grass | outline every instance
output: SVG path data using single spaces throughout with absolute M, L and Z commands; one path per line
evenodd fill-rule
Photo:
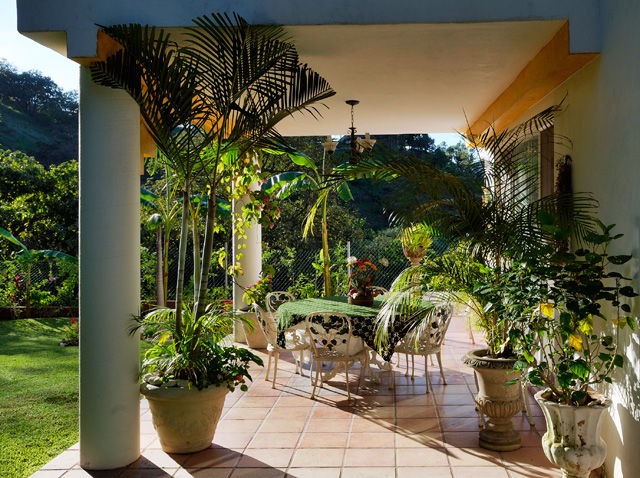
M 7 478 L 28 476 L 78 440 L 78 347 L 60 347 L 59 343 L 63 334 L 61 329 L 70 319 L 24 319 L 0 322 L 0 476 Z

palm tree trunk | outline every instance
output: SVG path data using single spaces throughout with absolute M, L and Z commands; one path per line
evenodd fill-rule
M 166 305 L 168 298 L 168 286 L 169 266 L 168 262 L 169 244 L 169 238 L 167 233 L 164 236 L 163 261 L 163 301 Z
M 330 269 L 330 262 L 328 239 L 328 235 L 326 217 L 323 217 L 322 224 L 322 239 L 323 261 L 324 290 L 324 296 L 332 296 L 332 289 Z
M 198 218 L 195 211 L 190 204 L 190 208 L 192 223 L 192 232 L 193 254 L 194 273 L 193 278 L 193 286 L 194 302 L 197 302 L 198 298 L 199 285 L 201 278 L 200 238 L 198 228 Z
M 157 301 L 157 305 L 162 307 L 166 305 L 165 296 L 164 279 L 163 256 L 163 241 L 162 226 L 158 225 L 156 229 L 156 246 L 157 250 L 156 279 Z
M 31 270 L 32 264 L 27 264 L 26 278 L 25 301 L 25 309 L 27 318 L 31 318 L 31 302 L 30 298 L 31 290 Z
M 198 292 L 196 302 L 194 306 L 195 312 L 195 318 L 199 318 L 204 313 L 209 274 L 213 248 L 213 242 L 216 218 L 216 187 L 212 186 L 207 199 L 208 205 L 202 256 L 202 263 L 200 267 L 201 278 L 198 287 Z
M 185 180 L 183 195 L 183 204 L 179 244 L 178 267 L 178 271 L 176 289 L 175 316 L 176 326 L 176 334 L 180 336 L 182 329 L 182 317 L 183 301 L 184 279 L 185 271 L 186 249 L 188 238 L 188 226 L 189 204 L 190 197 L 189 192 L 189 185 L 188 180 Z

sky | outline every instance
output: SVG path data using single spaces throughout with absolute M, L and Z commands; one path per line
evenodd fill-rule
M 20 71 L 39 70 L 43 75 L 51 77 L 63 90 L 78 90 L 79 74 L 78 65 L 74 62 L 48 48 L 42 46 L 17 32 L 16 0 L 0 0 L 0 59 L 4 58 L 12 64 Z M 430 133 L 437 145 L 444 142 L 450 145 L 457 144 L 460 140 L 460 136 L 456 133 Z

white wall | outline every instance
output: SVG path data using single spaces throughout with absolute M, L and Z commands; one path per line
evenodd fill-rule
M 573 76 L 540 103 L 519 119 L 523 120 L 544 108 L 560 101 L 565 96 L 566 110 L 559 115 L 555 128 L 556 135 L 563 135 L 572 140 L 572 149 L 562 149 L 573 157 L 573 183 L 575 191 L 591 191 L 600 202 L 600 218 L 607 224 L 617 224 L 615 231 L 626 235 L 614 243 L 613 253 L 633 253 L 634 258 L 624 272 L 634 278 L 634 287 L 639 290 L 640 224 L 640 34 L 636 23 L 640 16 L 640 3 L 636 0 L 605 0 L 601 2 L 603 43 L 602 55 Z M 618 371 L 614 378 L 615 384 L 604 391 L 614 400 L 603 430 L 603 436 L 608 445 L 608 455 L 605 465 L 608 477 L 640 477 L 640 454 L 637 447 L 640 442 L 640 333 L 623 337 L 621 352 L 628 358 L 624 371 Z M 637 317 L 640 312 L 637 299 L 634 304 L 633 315 Z

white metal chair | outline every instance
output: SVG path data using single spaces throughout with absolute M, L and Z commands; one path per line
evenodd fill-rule
M 446 386 L 446 381 L 442 367 L 441 356 L 441 347 L 447 330 L 451 320 L 453 309 L 450 304 L 441 304 L 435 306 L 435 310 L 426 312 L 431 315 L 427 327 L 418 332 L 411 332 L 401 340 L 395 348 L 395 352 L 411 355 L 412 362 L 411 371 L 411 380 L 414 380 L 415 362 L 415 355 L 419 355 L 424 356 L 425 363 L 426 393 L 429 393 L 428 360 L 428 356 L 432 355 L 436 355 L 437 360 L 443 382 Z M 409 376 L 409 365 L 407 359 L 407 370 L 404 376 Z M 426 314 L 422 310 L 419 314 Z
M 267 341 L 268 363 L 265 380 L 269 379 L 272 355 L 275 358 L 272 388 L 275 388 L 277 373 L 279 355 L 283 352 L 292 352 L 296 364 L 295 373 L 303 374 L 303 352 L 309 349 L 309 343 L 302 337 L 298 334 L 296 329 L 289 329 L 285 330 L 285 347 L 281 347 L 277 342 L 277 324 L 272 313 L 266 312 L 257 304 L 252 303 L 260 327 Z
M 267 294 L 265 298 L 265 302 L 267 311 L 272 313 L 277 312 L 277 309 L 284 303 L 297 300 L 294 295 L 286 291 L 274 291 Z
M 388 291 L 386 288 L 379 286 L 370 286 L 370 288 L 373 292 L 377 292 L 378 294 L 376 295 L 381 296 L 385 295 L 389 292 Z
M 306 318 L 307 333 L 311 339 L 311 350 L 313 357 L 312 371 L 315 364 L 316 373 L 311 398 L 314 398 L 318 383 L 318 377 L 322 375 L 322 363 L 327 362 L 335 362 L 344 364 L 346 379 L 346 384 L 348 400 L 351 401 L 349 378 L 349 368 L 352 362 L 358 361 L 362 365 L 360 374 L 359 387 L 364 377 L 364 371 L 367 365 L 368 356 L 361 338 L 352 335 L 352 326 L 349 316 L 334 312 L 324 311 L 309 314 Z

